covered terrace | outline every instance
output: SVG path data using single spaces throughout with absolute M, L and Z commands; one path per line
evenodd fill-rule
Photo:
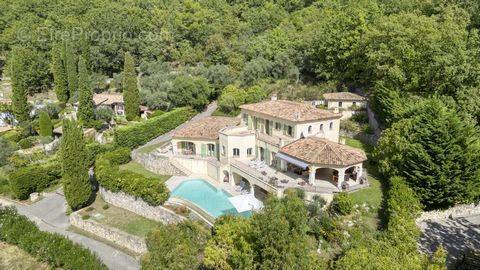
M 332 186 L 342 190 L 347 190 L 357 185 L 364 184 L 365 180 L 363 166 L 363 162 L 367 160 L 365 153 L 361 150 L 320 138 L 314 137 L 307 137 L 295 141 L 281 148 L 276 158 L 280 160 L 280 169 L 287 174 L 293 174 L 304 179 L 309 186 L 316 187 L 323 187 Z

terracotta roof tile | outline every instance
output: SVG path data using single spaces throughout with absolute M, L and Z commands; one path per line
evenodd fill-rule
M 349 92 L 335 92 L 331 93 L 327 93 L 323 94 L 324 99 L 327 100 L 340 100 L 357 101 L 361 101 L 365 100 L 365 98 L 357 94 Z
M 364 152 L 358 149 L 337 143 L 324 139 L 316 137 L 307 137 L 295 141 L 281 148 L 280 152 L 301 160 L 311 164 L 328 165 L 343 166 L 347 166 L 360 163 L 368 159 L 367 158 Z
M 228 126 L 234 126 L 238 125 L 240 121 L 238 118 L 228 117 L 215 116 L 211 116 L 200 120 L 189 123 L 182 128 L 173 133 L 173 137 L 182 138 L 200 139 L 204 139 L 215 140 L 219 138 L 219 131 L 224 128 Z
M 241 105 L 240 108 L 251 111 L 257 112 L 274 117 L 294 122 L 299 122 L 320 120 L 325 119 L 340 118 L 342 114 L 336 114 L 326 110 L 319 109 L 309 104 L 283 100 L 271 100 L 257 103 Z
M 123 103 L 123 95 L 120 93 L 101 93 L 99 94 L 94 94 L 93 99 L 95 105 L 111 105 L 115 103 Z

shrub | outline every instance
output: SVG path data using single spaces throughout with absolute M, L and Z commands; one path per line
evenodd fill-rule
M 19 146 L 23 149 L 27 149 L 32 147 L 37 138 L 33 136 L 32 136 L 22 139 L 18 142 Z
M 81 216 L 82 220 L 86 220 L 90 218 L 90 215 L 86 214 Z
M 343 215 L 347 215 L 351 213 L 353 209 L 353 202 L 350 196 L 345 192 L 341 192 L 334 196 L 333 200 L 331 203 L 330 207 L 330 211 L 334 214 Z
M 48 137 L 52 136 L 53 130 L 53 126 L 50 117 L 46 111 L 41 111 L 39 115 L 39 132 L 40 136 L 44 137 Z
M 190 119 L 195 113 L 195 111 L 187 107 L 186 107 L 173 110 L 157 117 L 151 118 L 143 122 L 133 124 L 119 128 L 114 131 L 114 140 L 116 145 L 124 147 L 134 148 L 144 144 L 153 139 L 173 129 L 182 123 Z
M 7 132 L 3 133 L 2 137 L 7 140 L 13 142 L 17 142 L 21 140 L 22 139 L 22 135 L 20 131 L 16 129 L 15 129 Z
M 95 162 L 95 160 L 97 156 L 106 152 L 111 151 L 115 148 L 112 144 L 101 144 L 97 142 L 93 142 L 86 145 L 87 157 L 87 162 L 89 166 L 93 166 Z
M 143 175 L 128 171 L 119 171 L 119 165 L 130 161 L 130 148 L 119 148 L 119 149 L 100 155 L 95 162 L 95 171 L 97 179 L 101 186 L 113 192 L 122 192 L 142 199 L 149 204 L 154 206 L 162 204 L 169 198 L 169 192 L 165 185 L 157 179 L 143 176 Z
M 94 254 L 87 249 L 75 243 L 64 237 L 57 234 L 53 234 L 46 232 L 40 231 L 36 225 L 25 217 L 20 215 L 12 208 L 0 209 L 0 240 L 17 246 L 38 259 L 49 264 L 54 268 L 69 269 L 90 269 L 94 270 L 99 269 L 108 269 Z
M 103 210 L 105 210 L 109 209 L 109 205 L 108 204 L 104 204 L 102 207 Z
M 51 185 L 55 182 L 60 179 L 61 175 L 59 164 L 55 163 L 50 163 L 43 165 L 32 165 L 22 168 L 16 170 L 9 174 L 10 188 L 14 197 L 23 200 L 27 199 L 31 193 L 35 192 L 39 192 L 43 190 Z

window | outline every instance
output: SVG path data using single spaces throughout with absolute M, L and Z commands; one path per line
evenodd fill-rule
M 338 105 L 340 107 L 342 107 L 343 106 L 343 102 L 339 102 Z
M 243 115 L 242 113 L 243 120 L 246 125 L 248 125 L 248 115 L 244 113 Z
M 240 156 L 240 150 L 238 148 L 234 148 L 233 151 L 233 156 L 237 157 Z
M 247 148 L 247 156 L 252 156 L 252 148 Z
M 321 124 L 320 125 L 320 131 L 323 131 L 323 126 L 325 125 Z
M 308 129 L 308 133 L 311 134 L 312 132 L 312 128 L 313 130 L 312 126 L 309 126 Z
M 286 133 L 287 131 L 287 135 L 292 136 L 293 136 L 293 128 L 291 126 L 287 126 Z
M 333 122 L 330 122 L 329 127 L 331 131 L 333 128 Z
M 225 155 L 225 151 L 226 153 L 225 146 L 222 146 L 221 151 L 221 153 L 224 157 Z
M 280 131 L 282 127 L 281 123 L 277 122 L 275 124 L 275 128 L 278 132 L 279 129 Z
M 210 156 L 215 156 L 215 145 L 213 144 L 208 144 L 207 147 L 207 155 Z

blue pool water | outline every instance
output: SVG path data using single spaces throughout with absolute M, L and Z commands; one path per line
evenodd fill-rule
M 230 202 L 228 198 L 232 196 L 222 189 L 218 189 L 210 184 L 206 181 L 201 179 L 195 179 L 193 180 L 188 180 L 182 183 L 171 192 L 171 197 L 178 197 L 194 203 L 211 214 L 214 218 L 226 214 L 230 214 L 246 216 L 250 216 L 251 212 L 250 211 L 239 213 Z

